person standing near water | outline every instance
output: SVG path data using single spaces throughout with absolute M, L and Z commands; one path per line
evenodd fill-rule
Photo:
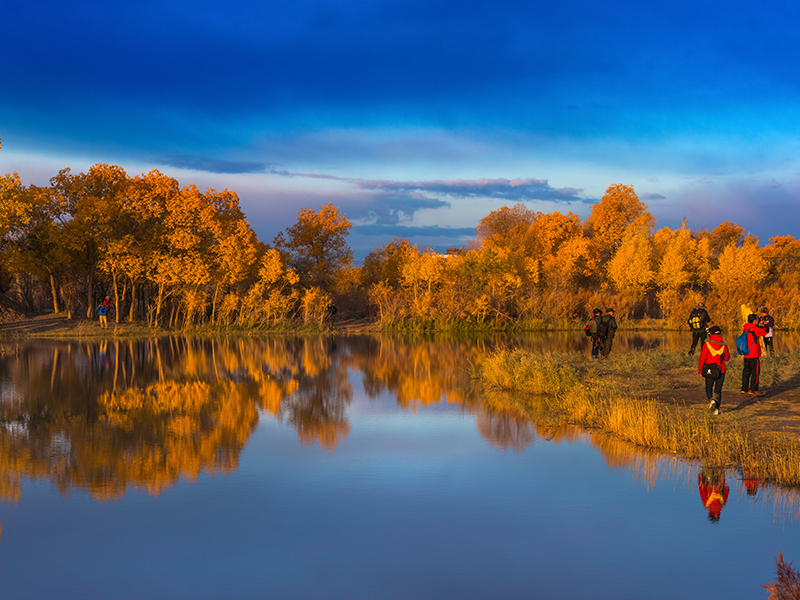
M 730 360 L 730 354 L 727 346 L 722 338 L 720 326 L 711 326 L 709 330 L 709 341 L 705 342 L 702 348 L 697 371 L 705 377 L 705 389 L 707 398 L 709 402 L 709 409 L 713 410 L 714 415 L 719 415 L 721 407 L 721 394 L 726 372 L 726 362 Z M 717 365 L 711 369 L 711 374 L 704 373 L 705 365 Z
M 105 305 L 101 303 L 96 309 L 98 313 L 99 317 L 100 327 L 103 328 L 108 328 L 107 319 L 107 315 L 108 309 Z
M 757 395 L 763 395 L 759 390 L 760 366 L 761 346 L 757 338 L 765 335 L 766 331 L 757 325 L 758 317 L 754 314 L 750 314 L 742 332 L 747 335 L 747 344 L 748 352 L 744 355 L 744 363 L 742 375 L 742 379 L 741 392 Z
M 761 308 L 761 314 L 758 325 L 767 332 L 763 337 L 765 348 L 771 356 L 774 354 L 773 341 L 774 319 L 769 313 L 769 309 L 765 306 Z
M 591 355 L 593 359 L 598 359 L 602 348 L 602 343 L 599 337 L 598 327 L 601 322 L 602 312 L 599 308 L 594 308 L 592 316 L 589 320 L 587 327 L 589 333 L 592 341 Z
M 687 321 L 692 334 L 692 344 L 688 354 L 693 355 L 698 342 L 704 343 L 706 339 L 706 329 L 711 320 L 705 307 L 704 303 L 700 302 L 692 311 Z
M 617 323 L 614 316 L 614 308 L 607 308 L 607 314 L 602 317 L 600 322 L 604 324 L 605 337 L 602 341 L 602 355 L 605 359 L 610 353 L 617 328 Z

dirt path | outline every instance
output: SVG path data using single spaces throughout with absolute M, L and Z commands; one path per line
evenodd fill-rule
M 64 316 L 58 315 L 47 315 L 39 317 L 15 321 L 0 323 L 0 334 L 5 335 L 23 335 L 44 333 L 58 331 L 78 331 L 79 327 L 83 327 L 84 320 L 75 319 L 69 320 Z
M 60 313 L 56 315 L 51 314 L 0 323 L 0 338 L 13 339 L 31 337 L 74 338 L 79 339 L 89 337 L 93 338 L 115 336 L 150 337 L 154 335 L 154 330 L 150 329 L 145 325 L 125 323 L 117 324 L 113 319 L 109 319 L 107 329 L 101 328 L 98 319 L 90 320 L 83 317 L 75 317 L 68 319 L 65 314 Z
M 770 386 L 762 387 L 763 397 L 740 393 L 740 371 L 733 367 L 726 376 L 722 394 L 722 415 L 739 420 L 748 430 L 783 434 L 800 439 L 800 374 Z M 705 395 L 704 382 L 698 374 L 691 376 L 683 376 L 674 380 L 674 388 L 667 390 L 648 394 L 649 397 L 661 402 L 705 409 L 708 402 Z

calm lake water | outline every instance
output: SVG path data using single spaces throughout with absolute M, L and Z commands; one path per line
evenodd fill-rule
M 501 343 L 588 353 L 586 341 L 573 333 L 525 337 L 400 339 L 362 336 L 333 338 L 207 339 L 174 338 L 143 342 L 68 343 L 38 341 L 0 344 L 0 598 L 193 598 L 610 598 L 759 598 L 774 575 L 774 555 L 782 550 L 788 561 L 800 562 L 800 503 L 794 490 L 770 488 L 735 470 L 722 471 L 637 450 L 619 442 L 573 428 L 554 429 L 497 411 L 469 372 L 483 351 Z M 689 336 L 618 336 L 615 352 L 651 345 L 688 348 Z M 780 336 L 775 349 L 797 345 L 796 337 Z

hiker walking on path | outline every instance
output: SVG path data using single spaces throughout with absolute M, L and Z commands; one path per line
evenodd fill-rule
M 601 328 L 605 335 L 602 339 L 602 355 L 605 359 L 610 353 L 617 328 L 617 323 L 614 316 L 614 308 L 608 308 L 606 315 L 602 316 L 598 329 L 598 336 L 601 337 Z
M 730 354 L 727 346 L 723 340 L 720 327 L 712 325 L 709 329 L 709 340 L 703 344 L 699 361 L 698 371 L 705 379 L 705 389 L 707 398 L 709 402 L 709 407 L 715 415 L 719 415 L 721 408 L 721 394 L 726 372 L 726 362 L 730 360 Z
M 711 320 L 705 307 L 704 303 L 700 302 L 691 312 L 687 321 L 692 334 L 692 344 L 688 354 L 693 355 L 698 342 L 704 343 L 706 339 L 706 329 Z
M 601 322 L 602 312 L 599 308 L 595 308 L 587 324 L 585 329 L 591 337 L 592 342 L 591 355 L 593 359 L 598 359 L 602 348 L 602 342 L 599 337 L 598 329 Z
M 761 308 L 761 314 L 758 325 L 767 332 L 763 337 L 765 348 L 771 356 L 774 354 L 773 342 L 774 318 L 769 313 L 769 309 L 765 306 Z
M 754 314 L 750 314 L 744 326 L 743 333 L 737 340 L 737 352 L 744 356 L 744 363 L 742 375 L 742 379 L 741 392 L 759 395 L 763 395 L 759 390 L 760 362 L 761 348 L 758 337 L 763 337 L 767 332 L 757 325 L 758 320 L 758 316 Z

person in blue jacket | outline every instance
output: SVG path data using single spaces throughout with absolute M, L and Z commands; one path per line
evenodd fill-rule
M 99 317 L 100 327 L 103 328 L 108 328 L 107 319 L 107 315 L 108 309 L 105 305 L 101 303 L 96 309 L 98 313 Z

